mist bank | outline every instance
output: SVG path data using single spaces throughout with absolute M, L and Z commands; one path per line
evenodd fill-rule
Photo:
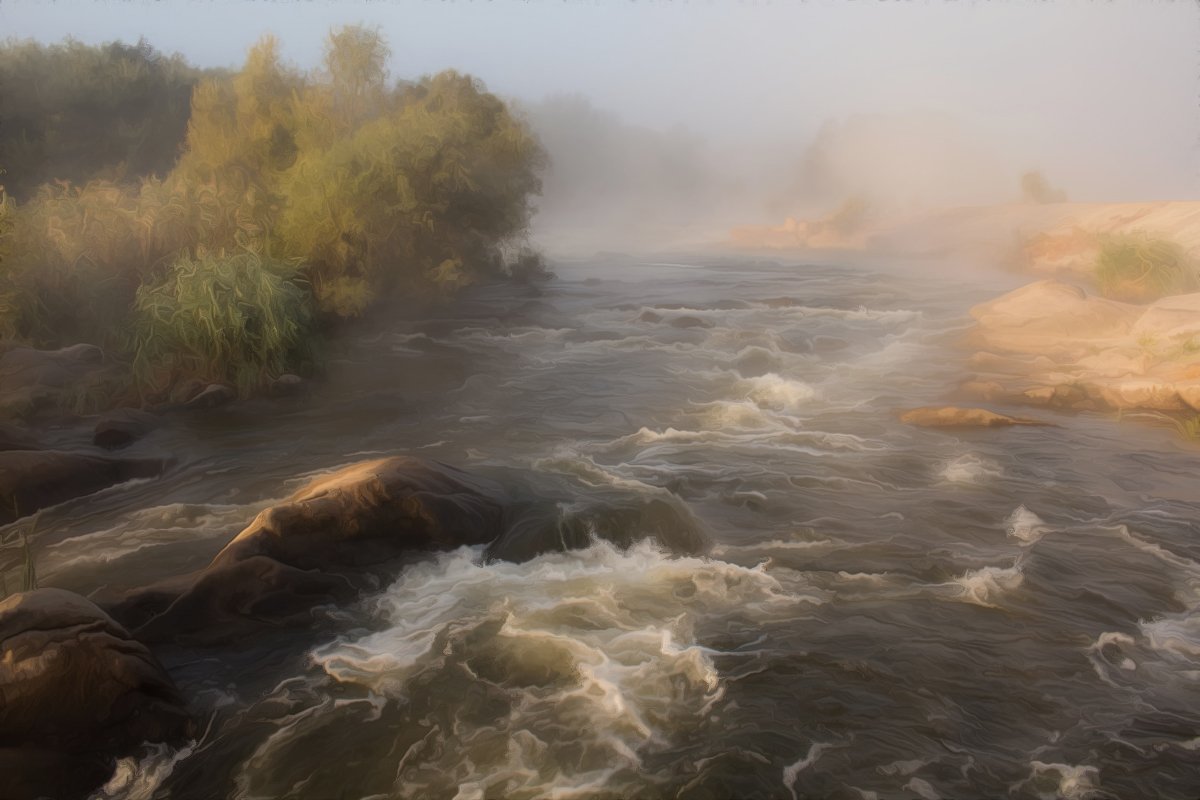
M 811 220 L 788 219 L 778 225 L 744 225 L 730 230 L 727 244 L 734 247 L 786 252 L 817 249 L 856 251 L 902 256 L 936 256 L 1004 266 L 1038 275 L 1057 275 L 1090 281 L 1104 237 L 1142 234 L 1176 243 L 1192 256 L 1200 254 L 1200 201 L 1163 201 L 1135 203 L 1013 203 L 938 209 L 925 212 L 844 220 L 836 212 Z

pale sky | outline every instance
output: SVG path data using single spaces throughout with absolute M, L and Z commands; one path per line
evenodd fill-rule
M 1045 167 L 1080 200 L 1200 198 L 1200 5 L 1189 0 L 798 0 L 686 0 L 583 2 L 572 0 L 455 0 L 347 2 L 316 0 L 101 2 L 5 0 L 0 6 L 2 35 L 52 41 L 68 36 L 90 43 L 144 36 L 155 46 L 205 66 L 235 66 L 253 41 L 268 31 L 279 36 L 285 58 L 304 68 L 319 62 L 323 38 L 332 26 L 357 22 L 379 26 L 393 48 L 392 74 L 409 77 L 450 67 L 473 73 L 497 93 L 533 101 L 555 93 L 581 93 L 631 122 L 661 129 L 680 124 L 722 146 L 753 147 L 795 138 L 798 152 L 823 121 L 857 112 L 935 111 L 953 114 L 969 129 L 984 131 L 1016 161 Z

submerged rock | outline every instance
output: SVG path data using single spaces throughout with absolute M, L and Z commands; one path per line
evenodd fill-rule
M 0 771 L 5 799 L 82 797 L 104 783 L 111 774 L 115 759 L 133 753 L 144 742 L 177 744 L 193 735 L 192 723 L 176 687 L 149 650 L 100 609 L 81 596 L 59 589 L 40 589 L 15 595 L 0 603 L 0 735 Z
M 652 539 L 665 550 L 678 555 L 694 555 L 706 550 L 710 542 L 702 525 L 678 499 L 664 491 L 661 497 L 632 494 L 569 504 L 544 502 L 532 504 L 513 513 L 512 522 L 501 536 L 488 546 L 487 558 L 521 562 L 549 552 L 585 548 L 600 539 L 626 549 L 641 540 Z
M 992 427 L 1022 425 L 1039 426 L 1050 425 L 1048 423 L 1032 419 L 1012 417 L 995 413 L 985 409 L 948 406 L 946 407 L 922 407 L 904 412 L 900 418 L 902 422 L 920 427 Z
M 504 493 L 499 486 L 439 463 L 408 457 L 393 457 L 353 465 L 313 481 L 284 502 L 265 510 L 200 572 L 136 592 L 111 608 L 116 617 L 145 635 L 160 639 L 209 629 L 209 635 L 231 635 L 237 624 L 309 619 L 312 606 L 349 598 L 365 587 L 377 584 L 379 577 L 394 575 L 403 559 L 413 553 L 489 543 L 503 532 L 505 512 Z
M 101 456 L 59 451 L 12 450 L 0 453 L 0 525 L 43 508 L 98 491 L 109 486 L 135 478 L 153 477 L 161 474 L 167 463 L 161 459 L 115 459 Z
M 714 327 L 714 323 L 695 316 L 687 315 L 677 317 L 671 320 L 669 324 L 675 328 L 684 329 L 699 328 L 706 329 Z
M 94 429 L 93 443 L 106 449 L 117 449 L 125 447 L 142 438 L 162 425 L 163 419 L 155 414 L 131 408 L 124 408 L 105 414 L 98 421 Z

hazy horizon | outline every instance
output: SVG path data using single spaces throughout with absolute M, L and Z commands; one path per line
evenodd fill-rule
M 70 36 L 86 43 L 144 38 L 164 52 L 179 52 L 199 66 L 237 66 L 249 46 L 266 32 L 279 36 L 283 57 L 300 68 L 317 67 L 328 29 L 345 24 L 377 25 L 392 46 L 391 75 L 405 78 L 452 68 L 480 77 L 492 91 L 530 106 L 561 95 L 583 95 L 597 109 L 614 113 L 624 125 L 684 133 L 703 143 L 707 158 L 743 184 L 792 172 L 823 125 L 863 115 L 925 115 L 950 120 L 981 159 L 974 194 L 998 203 L 1022 169 L 1040 168 L 1075 201 L 1182 199 L 1200 197 L 1199 12 L 1194 3 L 838 3 L 628 3 L 610 7 L 570 3 L 467 2 L 402 4 L 177 2 L 81 3 L 7 2 L 0 6 L 0 25 L 8 37 L 54 42 Z M 963 173 L 961 162 L 950 163 L 945 171 Z

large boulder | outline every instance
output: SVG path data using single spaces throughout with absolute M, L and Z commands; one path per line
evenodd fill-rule
M 116 759 L 135 752 L 143 742 L 179 743 L 194 735 L 193 725 L 175 686 L 149 650 L 100 609 L 81 596 L 58 589 L 41 589 L 15 595 L 0 603 L 0 762 L 5 800 L 46 797 L 59 798 L 82 797 L 108 780 Z
M 113 606 L 113 613 L 143 635 L 157 639 L 208 631 L 225 635 L 248 624 L 306 619 L 312 606 L 347 599 L 378 578 L 394 574 L 398 564 L 414 553 L 488 543 L 499 537 L 505 526 L 506 493 L 497 485 L 442 464 L 410 457 L 394 457 L 355 464 L 313 481 L 284 502 L 263 511 L 200 572 L 134 593 Z
M 1138 306 L 1089 295 L 1080 288 L 1058 280 L 1043 280 L 1029 284 L 988 302 L 976 306 L 970 311 L 978 324 L 974 332 L 975 339 L 985 347 L 1010 352 L 1054 353 L 1094 347 L 1097 342 L 1119 341 L 1128 334 L 1144 310 Z
M 142 438 L 162 425 L 163 421 L 159 415 L 133 408 L 123 408 L 101 415 L 94 428 L 93 443 L 105 449 L 117 449 L 125 447 Z
M 81 453 L 57 451 L 13 451 L 0 452 L 0 524 L 5 524 L 42 508 L 95 492 L 112 485 L 135 478 L 153 477 L 161 474 L 166 465 L 162 459 L 117 459 Z

